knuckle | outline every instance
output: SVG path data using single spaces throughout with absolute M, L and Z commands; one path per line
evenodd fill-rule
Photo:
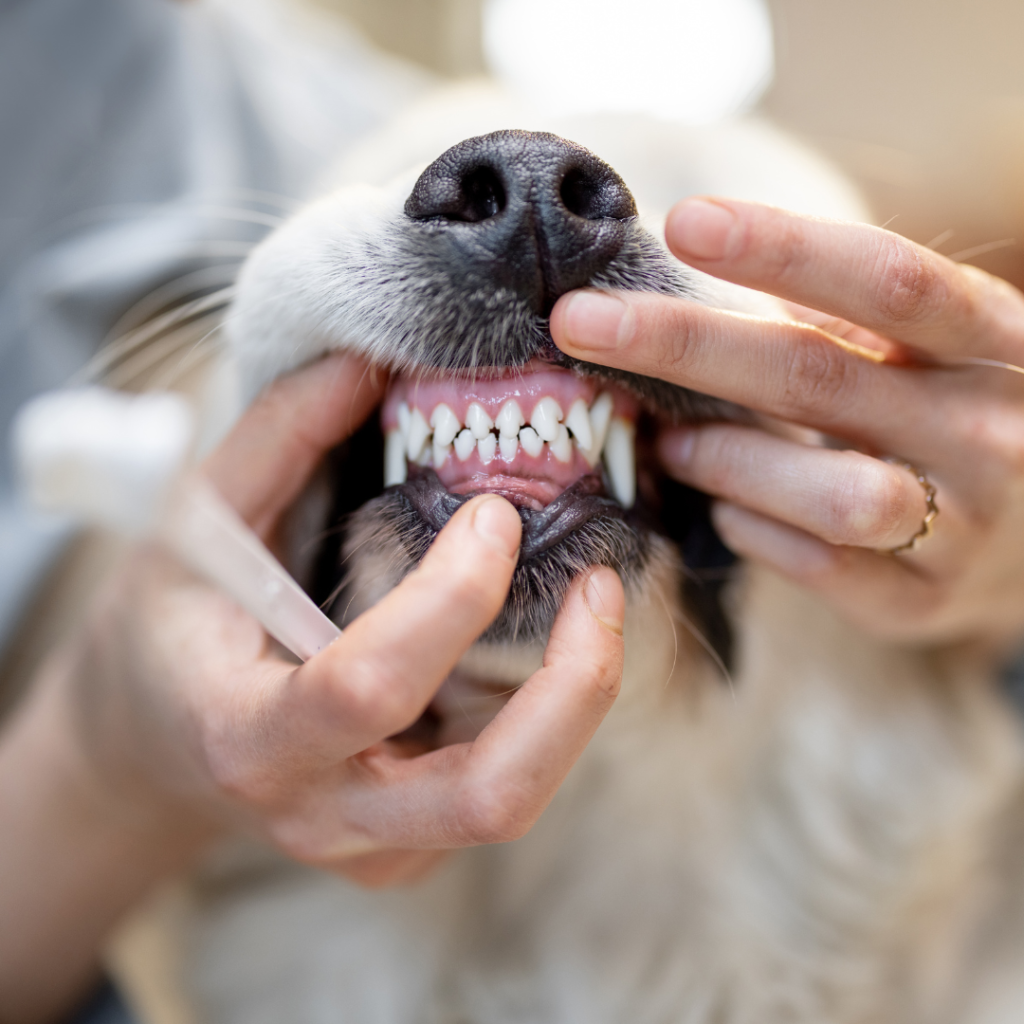
M 775 214 L 766 228 L 772 244 L 762 247 L 768 262 L 765 268 L 765 275 L 768 280 L 778 284 L 803 276 L 810 257 L 808 240 L 805 225 L 784 215 Z
M 948 297 L 949 289 L 937 265 L 927 258 L 923 252 L 909 243 L 895 237 L 886 237 L 880 253 L 876 305 L 887 321 L 903 324 L 919 321 L 933 311 L 935 307 L 944 305 Z
M 827 421 L 844 401 L 853 385 L 851 378 L 853 371 L 850 359 L 842 349 L 827 339 L 815 337 L 805 343 L 791 346 L 787 351 L 789 361 L 783 404 L 791 412 L 797 414 L 810 413 Z
M 513 841 L 520 838 L 528 832 L 534 820 L 530 803 L 522 793 L 492 780 L 488 783 L 477 782 L 469 785 L 462 792 L 457 811 L 457 828 L 461 841 L 469 845 L 488 845 Z
M 891 539 L 905 529 L 910 503 L 906 482 L 902 474 L 893 467 L 865 458 L 857 467 L 848 485 L 840 489 L 841 497 L 834 507 L 834 516 L 837 535 L 844 543 L 862 546 L 874 546 Z

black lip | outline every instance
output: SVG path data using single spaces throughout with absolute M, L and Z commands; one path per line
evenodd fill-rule
M 603 494 L 600 482 L 592 474 L 580 479 L 541 510 L 517 507 L 523 526 L 519 563 L 533 559 L 550 549 L 597 516 L 626 520 L 627 512 L 621 505 Z M 395 487 L 430 527 L 439 532 L 459 508 L 472 498 L 473 494 L 455 495 L 448 491 L 432 469 L 419 469 L 410 480 Z

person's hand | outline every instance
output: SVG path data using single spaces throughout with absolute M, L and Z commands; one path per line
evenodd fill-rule
M 698 270 L 782 297 L 802 323 L 770 321 L 649 294 L 582 291 L 563 296 L 552 311 L 551 330 L 557 345 L 572 356 L 661 378 L 743 404 L 777 421 L 809 427 L 837 441 L 825 447 L 749 426 L 715 423 L 665 431 L 659 449 L 670 475 L 719 498 L 712 512 L 722 539 L 737 553 L 769 565 L 825 597 L 852 619 L 878 635 L 918 642 L 981 640 L 1002 646 L 1020 636 L 1024 618 L 1024 375 L 973 360 L 1024 365 L 1024 297 L 1011 286 L 973 267 L 957 264 L 884 229 L 807 218 L 757 204 L 693 198 L 677 205 L 668 218 L 665 237 L 675 255 Z M 910 462 L 934 484 L 940 513 L 919 549 L 890 556 L 878 552 L 905 544 L 919 531 L 927 510 L 924 490 L 913 474 L 884 456 Z
M 157 877 L 186 863 L 215 836 L 234 829 L 264 837 L 295 858 L 375 884 L 412 879 L 447 849 L 519 838 L 536 821 L 616 698 L 622 669 L 624 596 L 617 574 L 601 567 L 574 581 L 553 628 L 542 665 L 473 741 L 431 750 L 392 738 L 416 722 L 459 659 L 495 616 L 506 598 L 520 543 L 520 517 L 504 498 L 483 495 L 466 503 L 443 529 L 417 570 L 301 668 L 276 655 L 258 622 L 157 548 L 137 551 L 112 582 L 78 640 L 54 660 L 0 742 L 0 1001 L 14 1020 L 44 1020 L 82 988 L 105 930 Z M 324 456 L 365 418 L 381 396 L 362 362 L 335 355 L 275 383 L 251 408 L 206 466 L 206 474 L 248 523 L 268 541 Z

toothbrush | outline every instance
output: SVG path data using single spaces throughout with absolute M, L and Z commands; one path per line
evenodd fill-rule
M 340 629 L 320 610 L 248 526 L 205 479 L 183 470 L 193 445 L 194 419 L 186 399 L 168 392 L 131 395 L 96 387 L 49 392 L 32 400 L 18 412 L 11 432 L 22 490 L 33 505 L 42 511 L 69 514 L 77 520 L 137 537 L 149 536 L 160 541 L 191 569 L 221 589 L 258 620 L 268 633 L 304 662 L 340 636 Z

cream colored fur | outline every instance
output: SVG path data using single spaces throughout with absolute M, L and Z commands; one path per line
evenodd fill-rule
M 664 550 L 627 617 L 627 663 L 622 696 L 540 823 L 516 844 L 458 852 L 431 879 L 411 887 L 376 893 L 287 861 L 256 845 L 224 848 L 198 871 L 168 937 L 181 954 L 180 991 L 203 1024 L 684 1024 L 863 1024 L 868 1021 L 1009 1024 L 1024 1018 L 1024 883 L 1019 841 L 1024 831 L 1024 765 L 1017 722 L 993 686 L 965 657 L 880 643 L 847 626 L 818 601 L 765 571 L 749 568 L 730 596 L 740 642 L 736 675 L 725 680 L 694 639 L 679 603 L 675 558 Z M 674 199 L 694 191 L 722 192 L 828 215 L 861 216 L 855 197 L 824 165 L 762 124 L 691 130 L 611 119 L 552 124 L 485 91 L 463 91 L 419 109 L 346 161 L 339 179 L 381 182 L 467 136 L 502 127 L 555 130 L 590 147 L 618 170 L 656 221 Z M 266 287 L 292 272 L 288 254 L 341 215 L 340 201 L 329 199 L 262 250 L 242 277 L 254 303 L 232 324 L 252 386 L 313 354 L 312 348 L 274 353 L 273 338 L 311 315 L 309 307 L 272 312 Z M 520 652 L 512 663 L 500 651 L 477 649 L 463 661 L 464 674 L 501 687 L 524 679 L 537 652 Z M 763 301 L 707 282 L 708 299 L 749 309 Z M 354 213 L 372 230 L 372 202 Z M 484 692 L 470 716 L 499 700 Z

